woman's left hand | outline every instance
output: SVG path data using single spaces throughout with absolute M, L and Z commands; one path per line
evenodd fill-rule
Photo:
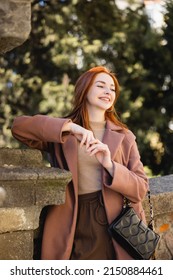
M 113 176 L 114 170 L 113 163 L 111 159 L 111 156 L 110 151 L 107 145 L 103 143 L 97 139 L 93 139 L 95 140 L 90 141 L 89 146 L 86 150 L 89 154 L 91 156 L 95 155 L 96 158 L 103 167 L 109 172 L 111 176 Z

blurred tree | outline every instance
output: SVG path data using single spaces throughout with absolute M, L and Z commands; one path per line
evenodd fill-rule
M 18 146 L 17 142 L 11 138 L 10 127 L 14 117 L 21 114 L 35 114 L 39 113 L 60 116 L 66 115 L 71 108 L 74 86 L 75 82 L 81 73 L 93 66 L 101 64 L 110 67 L 116 73 L 121 85 L 121 96 L 116 107 L 118 113 L 120 117 L 136 135 L 142 160 L 153 174 L 168 174 L 173 172 L 173 165 L 171 149 L 172 141 L 172 112 L 171 108 L 172 94 L 172 56 L 173 4 L 169 3 L 166 18 L 166 25 L 163 32 L 158 32 L 150 25 L 143 5 L 132 5 L 137 1 L 129 0 L 130 5 L 123 10 L 119 9 L 114 0 L 62 0 L 38 1 L 34 0 L 32 4 L 32 31 L 28 40 L 23 45 L 0 57 L 1 66 L 0 71 L 0 146 Z
M 167 12 L 165 16 L 165 22 L 166 24 L 160 32 L 152 28 L 150 32 L 145 33 L 146 38 L 145 42 L 141 39 L 137 44 L 143 43 L 135 47 L 137 60 L 142 64 L 144 73 L 141 83 L 138 88 L 138 93 L 140 93 L 140 98 L 142 98 L 141 110 L 134 112 L 133 113 L 130 119 L 130 124 L 134 127 L 136 127 L 136 133 L 138 137 L 142 157 L 145 164 L 151 169 L 154 174 L 161 174 L 161 175 L 173 173 L 173 156 L 171 147 L 173 142 L 173 127 L 171 130 L 171 126 L 173 114 L 171 107 L 173 97 L 172 94 L 173 89 L 172 84 L 173 73 L 172 69 L 173 65 L 172 54 L 173 53 L 171 44 L 172 40 L 173 24 L 172 18 L 173 14 L 173 1 L 167 1 Z M 142 119 L 140 126 L 136 125 L 136 121 Z M 133 78 L 129 81 L 133 83 Z M 134 87 L 129 85 L 134 91 Z M 137 109 L 136 105 L 133 109 Z
M 158 125 L 158 132 L 164 147 L 164 151 L 163 155 L 161 159 L 161 164 L 160 168 L 162 173 L 173 173 L 173 148 L 172 150 L 173 142 L 173 111 L 172 107 L 173 101 L 173 46 L 172 48 L 173 42 L 173 2 L 170 0 L 167 3 L 167 12 L 165 15 L 165 27 L 163 28 L 162 51 L 162 55 L 160 63 L 160 71 L 159 76 L 161 80 L 162 77 L 162 85 L 160 93 L 160 110 L 161 112 L 160 117 L 162 120 L 161 125 Z

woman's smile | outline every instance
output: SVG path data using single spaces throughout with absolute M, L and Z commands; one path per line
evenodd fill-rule
M 110 98 L 106 96 L 102 97 L 99 97 L 99 99 L 105 102 L 110 102 Z

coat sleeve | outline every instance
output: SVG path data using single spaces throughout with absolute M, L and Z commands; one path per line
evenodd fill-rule
M 62 130 L 63 125 L 68 122 L 71 121 L 70 119 L 50 117 L 42 115 L 37 115 L 33 116 L 22 116 L 15 118 L 12 127 L 12 135 L 18 140 L 31 148 L 48 151 L 48 147 L 47 143 L 50 142 L 54 142 L 63 143 L 63 139 Z
M 142 162 L 141 162 L 139 153 L 137 145 L 135 140 L 133 139 L 130 146 L 129 150 L 126 155 L 127 159 L 127 164 L 125 165 L 121 164 L 117 162 L 113 161 L 114 169 L 114 174 L 112 178 L 105 169 L 103 172 L 103 181 L 105 186 L 119 193 L 120 193 L 127 198 L 132 202 L 135 203 L 139 202 L 143 200 L 149 187 L 148 184 L 148 179 L 146 175 L 145 174 Z

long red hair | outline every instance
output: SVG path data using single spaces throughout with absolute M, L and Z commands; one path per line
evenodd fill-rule
M 111 121 L 115 124 L 123 128 L 126 128 L 126 125 L 121 122 L 118 118 L 114 105 L 115 105 L 120 94 L 118 81 L 114 74 L 105 67 L 101 66 L 97 66 L 92 68 L 81 75 L 78 79 L 75 85 L 74 108 L 73 106 L 72 112 L 67 116 L 71 118 L 73 122 L 78 124 L 82 126 L 87 129 L 90 129 L 88 112 L 87 109 L 86 104 L 86 100 L 87 94 L 93 82 L 93 81 L 97 74 L 101 73 L 105 73 L 111 76 L 114 82 L 116 95 L 114 103 L 105 113 L 105 119 Z

